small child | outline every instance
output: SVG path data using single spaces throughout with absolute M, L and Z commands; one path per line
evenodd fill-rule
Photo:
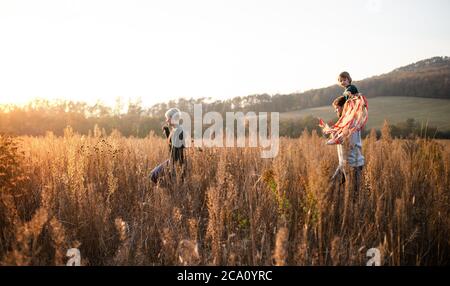
M 343 92 L 343 96 L 346 97 L 346 100 L 350 98 L 352 95 L 356 95 L 359 93 L 358 90 L 355 85 L 352 85 L 352 79 L 349 73 L 345 71 L 344 70 L 338 77 L 338 81 L 339 85 L 343 87 L 346 90 Z

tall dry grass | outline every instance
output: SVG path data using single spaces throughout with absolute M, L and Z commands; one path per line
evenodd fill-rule
M 80 136 L 67 127 L 64 137 L 55 137 L 50 133 L 43 137 L 0 138 L 0 260 L 3 265 L 65 265 L 67 249 L 75 247 L 81 250 L 81 265 L 366 265 L 366 250 L 375 247 L 381 250 L 383 265 L 448 265 L 450 260 L 450 175 L 450 149 L 448 143 L 431 140 L 393 140 L 385 128 L 382 140 L 376 140 L 374 134 L 364 141 L 365 166 L 361 190 L 354 203 L 349 188 L 328 181 L 338 163 L 335 147 L 324 146 L 324 140 L 315 134 L 304 133 L 300 139 L 281 139 L 279 155 L 273 159 L 261 159 L 258 148 L 229 148 L 188 150 L 188 171 L 185 180 L 175 179 L 156 186 L 149 181 L 148 172 L 166 158 L 168 153 L 165 141 L 152 135 L 144 139 L 126 138 L 115 132 L 109 136 L 97 128 L 88 136 Z

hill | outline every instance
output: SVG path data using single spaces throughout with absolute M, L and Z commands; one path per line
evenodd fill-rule
M 181 110 L 193 114 L 193 104 L 202 104 L 203 112 L 216 111 L 223 115 L 227 112 L 247 111 L 260 112 L 276 112 L 285 113 L 282 118 L 299 118 L 305 115 L 321 115 L 326 119 L 334 116 L 329 107 L 334 98 L 342 93 L 342 89 L 336 85 L 300 93 L 270 95 L 266 94 L 252 95 L 225 100 L 214 100 L 204 98 L 190 99 L 180 98 L 175 101 L 156 104 L 149 108 L 142 108 L 140 101 L 128 103 L 127 113 L 120 113 L 121 108 L 112 108 L 101 104 L 89 105 L 84 102 L 75 102 L 66 100 L 54 101 L 36 99 L 25 106 L 0 105 L 0 132 L 22 135 L 43 135 L 48 131 L 61 136 L 65 127 L 70 124 L 75 132 L 86 134 L 96 126 L 110 134 L 114 128 L 126 136 L 146 137 L 150 131 L 160 134 L 161 126 L 166 110 L 171 107 L 177 107 Z M 450 57 L 435 57 L 395 69 L 391 72 L 355 82 L 361 92 L 370 99 L 370 116 L 369 127 L 379 127 L 385 118 L 393 123 L 411 118 L 417 121 L 427 121 L 442 131 L 449 130 L 450 98 Z M 280 122 L 286 136 L 298 135 L 298 130 L 314 128 L 318 124 L 310 119 L 296 122 Z M 450 130 L 446 136 L 440 138 L 450 138 Z
M 383 97 L 369 98 L 369 121 L 366 127 L 379 129 L 382 125 L 385 119 L 392 124 L 403 122 L 409 118 L 412 118 L 419 122 L 421 122 L 425 125 L 428 121 L 428 125 L 436 127 L 441 131 L 450 131 L 450 100 L 444 99 L 413 97 L 387 96 Z M 335 113 L 330 105 L 282 113 L 280 116 L 281 120 L 301 118 L 308 116 L 319 117 L 327 120 L 335 119 Z
M 359 90 L 369 98 L 382 97 L 416 97 L 431 98 L 450 99 L 450 57 L 433 57 L 394 70 L 385 74 L 375 76 L 354 82 L 358 86 Z M 147 112 L 153 116 L 158 117 L 163 116 L 165 111 L 168 107 L 177 107 L 183 110 L 189 111 L 193 103 L 202 103 L 205 110 L 211 111 L 211 110 L 223 113 L 227 111 L 253 111 L 258 112 L 262 111 L 283 112 L 295 111 L 310 108 L 325 106 L 331 104 L 334 98 L 342 93 L 342 88 L 336 85 L 325 87 L 326 88 L 315 89 L 300 93 L 282 94 L 271 95 L 267 94 L 258 94 L 224 100 L 217 100 L 212 102 L 208 99 L 181 99 L 164 103 L 155 104 Z

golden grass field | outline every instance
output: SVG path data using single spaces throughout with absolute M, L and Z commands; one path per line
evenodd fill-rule
M 279 155 L 273 159 L 261 159 L 258 148 L 188 149 L 188 172 L 185 180 L 170 181 L 158 186 L 149 181 L 148 174 L 152 168 L 168 157 L 168 147 L 163 139 L 152 135 L 142 139 L 121 137 L 117 132 L 107 136 L 98 129 L 89 136 L 74 134 L 69 127 L 62 138 L 48 134 L 44 137 L 0 138 L 0 265 L 66 265 L 66 250 L 75 247 L 81 251 L 81 265 L 366 265 L 366 250 L 375 247 L 380 250 L 382 265 L 448 265 L 450 260 L 450 146 L 446 141 L 423 140 L 393 140 L 385 129 L 381 140 L 371 137 L 365 140 L 363 149 L 366 159 L 362 188 L 355 204 L 349 198 L 348 189 L 340 189 L 328 180 L 337 165 L 336 147 L 324 145 L 324 139 L 314 134 L 305 133 L 298 139 L 281 138 Z

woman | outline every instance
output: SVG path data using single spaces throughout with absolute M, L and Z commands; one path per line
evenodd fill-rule
M 169 145 L 170 155 L 172 165 L 176 165 L 183 166 L 185 163 L 185 157 L 184 152 L 185 146 L 183 130 L 179 124 L 181 113 L 179 109 L 175 108 L 170 108 L 165 114 L 166 122 L 168 125 L 163 127 L 164 132 L 166 136 Z
M 165 113 L 165 117 L 167 125 L 162 127 L 165 136 L 166 136 L 169 147 L 169 154 L 170 158 L 159 165 L 152 170 L 150 174 L 150 179 L 156 184 L 166 171 L 169 171 L 172 178 L 176 178 L 177 174 L 180 174 L 181 178 L 184 179 L 186 161 L 185 156 L 185 146 L 183 130 L 179 123 L 181 112 L 178 108 L 171 108 Z

